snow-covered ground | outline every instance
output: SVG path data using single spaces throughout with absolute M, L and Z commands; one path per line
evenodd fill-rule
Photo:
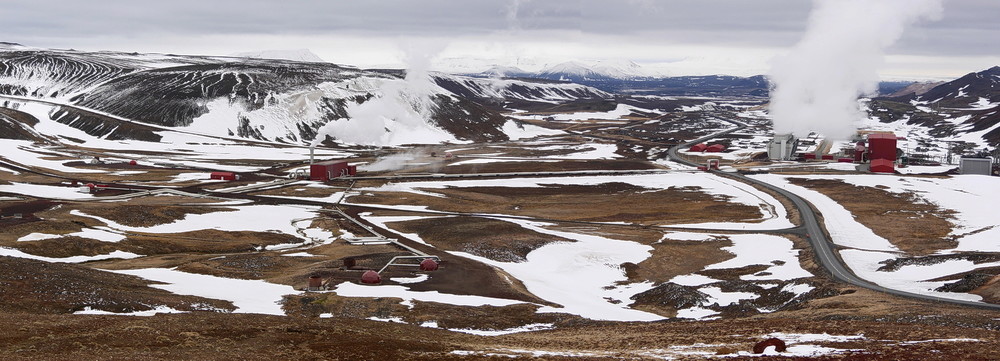
M 0 184 L 0 192 L 4 192 L 23 195 L 27 196 L 70 200 L 91 199 L 95 197 L 89 193 L 85 193 L 79 192 L 79 187 L 63 186 L 44 185 L 23 183 L 13 183 L 9 184 Z
M 938 251 L 940 255 L 966 252 L 1000 252 L 1000 230 L 991 206 L 1000 202 L 1000 193 L 994 192 L 1000 185 L 1000 178 L 975 175 L 965 175 L 941 178 L 865 174 L 853 175 L 786 175 L 766 174 L 751 177 L 777 185 L 802 197 L 816 206 L 823 215 L 824 222 L 833 242 L 847 248 L 839 252 L 845 262 L 858 276 L 883 286 L 911 292 L 948 298 L 979 301 L 981 297 L 972 294 L 933 291 L 947 282 L 931 282 L 926 280 L 966 272 L 985 267 L 1000 266 L 1000 262 L 976 264 L 965 260 L 953 260 L 927 265 L 906 265 L 895 271 L 877 271 L 881 262 L 902 256 L 898 248 L 857 221 L 854 215 L 822 193 L 788 183 L 787 178 L 824 179 L 840 180 L 856 186 L 879 187 L 894 193 L 913 193 L 926 202 L 934 204 L 943 209 L 956 212 L 952 221 L 954 228 L 950 234 L 958 243 L 954 249 Z
M 26 253 L 15 249 L 4 247 L 0 247 L 0 256 L 5 256 L 31 259 L 54 263 L 80 263 L 92 261 L 111 259 L 128 259 L 141 257 L 143 256 L 134 253 L 121 251 L 114 251 L 108 254 L 97 255 L 93 256 L 74 256 L 59 258 L 39 256 Z
M 740 279 L 754 282 L 764 287 L 769 284 L 768 281 L 787 281 L 814 276 L 802 268 L 798 260 L 799 252 L 791 241 L 783 237 L 761 234 L 735 234 L 727 236 L 734 245 L 722 248 L 735 256 L 722 262 L 706 266 L 705 270 L 718 269 L 735 269 L 753 265 L 770 265 L 767 269 L 754 274 L 741 276 Z M 714 316 L 719 313 L 705 307 L 715 304 L 724 306 L 736 303 L 743 299 L 757 299 L 760 295 L 748 292 L 724 292 L 719 287 L 711 286 L 719 280 L 697 274 L 678 275 L 668 281 L 684 286 L 693 286 L 709 296 L 708 300 L 699 306 L 678 310 L 678 318 L 704 319 Z M 709 234 L 674 232 L 664 236 L 668 239 L 698 242 L 717 236 Z M 813 288 L 805 284 L 799 284 L 782 290 L 794 293 L 797 297 L 809 291 Z M 762 309 L 761 312 L 769 312 Z
M 612 239 L 595 235 L 561 231 L 546 228 L 547 224 L 520 220 L 511 221 L 532 231 L 575 240 L 571 243 L 557 242 L 548 244 L 528 253 L 524 262 L 500 262 L 463 252 L 449 252 L 500 268 L 521 281 L 532 294 L 551 302 L 557 303 L 563 307 L 541 307 L 538 312 L 563 312 L 598 320 L 649 321 L 663 319 L 662 316 L 627 308 L 626 304 L 631 302 L 628 298 L 653 286 L 648 283 L 614 287 L 615 282 L 627 280 L 620 268 L 621 263 L 629 262 L 638 263 L 649 257 L 652 247 L 633 242 Z M 621 303 L 613 303 L 608 301 L 617 299 Z
M 209 229 L 227 231 L 279 232 L 298 236 L 301 229 L 295 226 L 295 220 L 317 217 L 315 212 L 320 207 L 300 206 L 287 206 L 253 205 L 251 206 L 236 206 L 221 209 L 217 212 L 201 214 L 190 214 L 175 222 L 146 227 L 136 227 L 124 225 L 108 219 L 74 210 L 70 213 L 77 216 L 93 218 L 107 224 L 110 229 L 123 232 L 162 233 L 177 233 Z
M 455 305 L 470 306 L 481 306 L 485 305 L 496 306 L 506 306 L 524 302 L 511 300 L 478 296 L 449 294 L 441 293 L 437 291 L 413 291 L 404 286 L 396 285 L 361 285 L 349 282 L 344 282 L 331 289 L 335 293 L 344 297 L 392 297 L 402 299 L 404 304 L 412 304 L 411 301 L 435 302 Z
M 598 120 L 618 120 L 636 111 L 648 113 L 655 113 L 655 111 L 644 109 L 629 105 L 623 104 L 618 104 L 614 110 L 603 112 L 580 112 L 549 115 L 523 115 L 515 113 L 510 116 L 519 119 L 542 120 L 549 117 L 556 121 L 575 121 Z
M 40 119 L 33 129 L 40 134 L 74 138 L 82 141 L 82 146 L 113 152 L 122 162 L 134 159 L 146 164 L 159 163 L 184 165 L 224 171 L 253 171 L 263 168 L 231 164 L 233 160 L 251 159 L 281 161 L 301 160 L 308 156 L 308 149 L 304 147 L 291 147 L 279 144 L 269 146 L 264 144 L 250 145 L 239 139 L 228 139 L 222 136 L 187 133 L 177 129 L 163 127 L 161 131 L 154 131 L 163 138 L 157 142 L 126 140 L 109 140 L 92 136 L 83 131 L 52 120 L 48 116 L 56 106 L 28 100 L 16 109 Z M 91 157 L 30 143 L 26 141 L 0 139 L 0 149 L 3 157 L 28 166 L 68 173 L 99 173 L 104 171 L 63 166 L 64 160 L 45 160 L 44 154 L 60 155 L 65 157 L 87 159 Z M 325 149 L 316 149 L 316 156 L 322 159 L 349 157 L 351 153 Z M 113 118 L 119 118 L 109 114 L 104 114 Z
M 230 301 L 238 308 L 233 313 L 253 313 L 277 315 L 285 315 L 281 307 L 282 296 L 301 293 L 290 286 L 275 284 L 259 280 L 243 280 L 183 272 L 172 269 L 154 268 L 147 269 L 115 270 L 111 272 L 137 276 L 154 281 L 166 283 L 167 284 L 154 284 L 150 286 L 162 289 L 178 294 Z

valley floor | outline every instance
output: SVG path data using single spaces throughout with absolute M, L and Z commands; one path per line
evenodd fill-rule
M 665 160 L 664 133 L 688 140 L 728 128 L 730 118 L 748 124 L 749 135 L 727 138 L 734 150 L 720 155 L 725 168 L 769 172 L 753 176 L 806 197 L 819 212 L 838 253 L 856 275 L 887 287 L 986 304 L 998 302 L 1000 251 L 990 239 L 997 231 L 977 207 L 997 197 L 974 189 L 996 188 L 994 178 L 863 174 L 833 163 L 764 165 L 751 160 L 763 137 L 758 116 L 722 111 L 690 111 L 673 118 L 654 117 L 627 107 L 601 121 L 592 115 L 543 120 L 548 114 L 519 114 L 526 123 L 553 128 L 529 138 L 507 142 L 398 148 L 392 155 L 365 149 L 328 149 L 318 152 L 322 159 L 348 159 L 359 166 L 359 176 L 318 182 L 286 177 L 308 167 L 306 148 L 221 140 L 180 142 L 172 145 L 114 144 L 97 138 L 81 144 L 41 145 L 27 141 L 4 140 L 0 181 L 0 324 L 10 325 L 0 336 L 0 353 L 8 359 L 482 359 L 486 358 L 597 359 L 809 358 L 822 359 L 998 359 L 1000 311 L 889 295 L 835 281 L 816 260 L 797 210 L 787 199 L 765 189 Z M 751 354 L 755 342 L 778 337 L 790 346 L 784 353 Z M 383 269 L 378 286 L 360 283 L 363 271 Z M 211 171 L 238 171 L 238 181 L 210 180 Z M 435 259 L 439 269 L 425 272 L 415 266 L 423 259 Z M 677 120 L 699 126 L 670 134 Z M 220 151 L 231 146 L 260 157 Z M 701 163 L 711 154 L 683 154 Z M 306 289 L 312 275 L 322 283 Z M 101 163 L 80 160 L 97 155 Z

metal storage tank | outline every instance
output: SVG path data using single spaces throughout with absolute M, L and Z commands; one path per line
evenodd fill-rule
M 381 282 L 381 276 L 376 271 L 372 270 L 368 270 L 363 273 L 361 277 L 361 282 L 367 284 L 377 284 Z
M 986 158 L 961 158 L 959 170 L 961 174 L 968 174 L 991 175 L 992 167 L 992 159 Z
M 434 271 L 438 269 L 439 268 L 439 264 L 432 259 L 427 258 L 420 262 L 419 267 L 421 271 Z
M 788 160 L 795 156 L 798 147 L 799 139 L 790 133 L 788 134 L 776 134 L 768 146 L 768 157 L 772 160 Z
M 308 290 L 315 291 L 320 290 L 322 287 L 322 278 L 318 275 L 311 275 L 308 279 Z
M 719 144 L 714 144 L 710 146 L 708 146 L 705 150 L 705 152 L 722 152 L 726 149 L 725 145 Z

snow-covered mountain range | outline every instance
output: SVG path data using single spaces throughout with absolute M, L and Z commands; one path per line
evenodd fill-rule
M 106 114 L 154 126 L 169 127 L 199 133 L 298 144 L 313 142 L 323 124 L 339 120 L 357 129 L 373 128 L 395 134 L 387 138 L 375 139 L 373 143 L 400 144 L 413 139 L 395 135 L 435 133 L 438 141 L 496 141 L 509 139 L 504 129 L 511 121 L 500 114 L 497 108 L 486 106 L 510 100 L 549 103 L 580 99 L 610 99 L 611 94 L 584 85 L 521 80 L 477 78 L 439 73 L 425 74 L 416 81 L 399 70 L 367 70 L 321 62 L 258 58 L 267 54 L 256 54 L 252 57 L 219 57 L 39 49 L 10 44 L 0 47 L 0 95 L 44 100 L 53 103 L 52 118 L 101 137 L 156 140 L 155 135 L 128 132 L 112 119 L 103 119 L 98 115 Z M 366 112 L 360 105 L 373 101 L 397 111 L 389 114 Z M 403 118 L 419 120 L 400 127 Z M 422 110 L 418 103 L 428 103 Z

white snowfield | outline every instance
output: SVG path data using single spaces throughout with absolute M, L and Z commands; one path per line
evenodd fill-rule
M 753 177 L 782 187 L 802 197 L 816 206 L 824 218 L 825 226 L 835 244 L 851 248 L 839 251 L 846 264 L 860 277 L 885 287 L 916 293 L 948 298 L 975 301 L 982 301 L 980 296 L 966 293 L 940 292 L 933 290 L 949 282 L 931 282 L 926 280 L 975 270 L 980 268 L 1000 266 L 1000 262 L 976 264 L 966 260 L 951 260 L 929 265 L 906 265 L 895 271 L 877 271 L 881 262 L 903 256 L 899 249 L 858 222 L 849 211 L 821 193 L 788 183 L 787 179 L 792 178 L 840 180 L 852 185 L 871 187 L 882 186 L 887 191 L 895 193 L 913 193 L 924 201 L 955 212 L 952 221 L 954 228 L 950 235 L 957 240 L 957 248 L 939 251 L 938 254 L 955 254 L 963 252 L 1000 252 L 1000 229 L 992 207 L 1000 202 L 1000 193 L 992 191 L 1000 187 L 1000 178 L 974 175 L 964 175 L 942 178 L 889 175 L 783 175 L 767 174 Z
M 102 217 L 87 214 L 77 210 L 70 211 L 74 215 L 96 219 L 106 224 L 109 229 L 122 232 L 161 233 L 178 233 L 201 230 L 239 231 L 278 232 L 298 236 L 308 229 L 298 228 L 296 220 L 314 218 L 319 207 L 311 206 L 286 206 L 252 205 L 250 206 L 235 206 L 222 208 L 217 212 L 201 214 L 190 214 L 175 222 L 147 227 L 136 227 L 124 225 Z
M 537 115 L 518 115 L 516 113 L 510 116 L 520 119 L 542 120 L 547 117 L 551 117 L 554 121 L 574 121 L 597 120 L 618 120 L 630 114 L 634 111 L 638 111 L 648 113 L 655 113 L 655 111 L 644 109 L 629 105 L 623 104 L 618 104 L 614 110 L 603 112 L 582 112 L 559 114 L 549 116 Z
M 42 135 L 57 135 L 82 140 L 85 147 L 115 151 L 122 161 L 137 160 L 145 164 L 164 163 L 184 165 L 224 171 L 244 172 L 258 170 L 262 168 L 229 164 L 231 160 L 250 159 L 286 161 L 301 160 L 309 154 L 307 146 L 295 147 L 276 143 L 272 146 L 250 145 L 239 139 L 207 133 L 203 136 L 196 133 L 186 133 L 184 128 L 151 127 L 163 129 L 155 132 L 163 137 L 159 142 L 135 141 L 131 140 L 113 141 L 92 136 L 83 131 L 52 120 L 48 116 L 56 106 L 37 102 L 32 99 L 25 99 L 17 109 L 33 116 L 39 120 L 33 130 Z M 67 160 L 44 160 L 45 153 L 73 158 L 90 159 L 80 154 L 67 153 L 35 145 L 27 141 L 0 139 L 0 156 L 27 166 L 68 173 L 99 173 L 105 171 L 62 166 Z M 315 155 L 320 159 L 350 157 L 350 153 L 326 149 L 315 149 Z M 118 119 L 119 117 L 94 110 L 94 112 Z M 150 152 L 159 154 L 151 157 Z M 46 99 L 56 103 L 60 101 Z M 207 131 L 212 129 L 194 129 Z
M 348 297 L 392 297 L 402 299 L 404 304 L 413 301 L 434 302 L 465 306 L 482 306 L 486 305 L 495 306 L 504 306 L 522 303 L 524 302 L 512 300 L 478 296 L 449 294 L 441 293 L 437 291 L 413 291 L 404 286 L 394 285 L 379 285 L 375 286 L 367 285 L 362 285 L 350 282 L 343 282 L 335 287 L 332 291 L 341 296 Z
M 73 157 L 72 155 L 53 150 L 42 148 L 34 145 L 29 141 L 5 139 L 0 139 L 0 160 L 5 159 L 30 168 L 70 173 L 100 173 L 104 171 L 63 166 L 62 164 L 73 160 L 56 160 L 46 159 L 54 156 L 69 157 Z
M 802 278 L 812 277 L 813 275 L 801 267 L 798 258 L 800 251 L 795 249 L 792 241 L 779 236 L 760 234 L 736 234 L 727 236 L 734 245 L 722 248 L 735 257 L 722 262 L 706 266 L 705 270 L 718 269 L 734 269 L 754 265 L 770 265 L 767 269 L 754 274 L 741 276 L 740 279 L 754 282 L 767 289 L 768 281 L 789 281 Z M 719 313 L 705 307 L 716 303 L 722 306 L 733 304 L 745 299 L 755 299 L 761 295 L 747 292 L 726 292 L 709 284 L 720 281 L 706 276 L 694 274 L 676 276 L 668 281 L 685 286 L 702 286 L 698 290 L 708 295 L 709 299 L 701 305 L 678 310 L 678 318 L 705 319 L 715 316 Z M 686 241 L 699 241 L 714 235 L 706 234 L 678 233 L 666 234 L 665 238 Z M 787 287 L 783 290 L 800 296 L 814 288 L 805 284 L 797 284 L 792 287 Z M 768 312 L 772 310 L 760 309 L 759 312 Z
M 575 240 L 571 243 L 561 242 L 550 243 L 527 254 L 525 262 L 501 262 L 463 252 L 449 252 L 500 268 L 521 281 L 532 294 L 563 307 L 541 307 L 538 312 L 557 312 L 574 314 L 597 320 L 637 321 L 653 321 L 665 318 L 658 315 L 628 308 L 629 297 L 652 288 L 652 283 L 635 284 L 628 286 L 614 286 L 615 282 L 628 280 L 619 267 L 624 262 L 639 263 L 649 257 L 652 247 L 634 242 L 617 240 L 595 235 L 576 233 L 549 229 L 545 223 L 516 220 L 505 220 L 518 224 L 527 229 L 541 233 Z M 619 300 L 617 305 L 609 300 Z
M 117 250 L 107 254 L 91 256 L 74 256 L 62 258 L 46 257 L 29 254 L 12 248 L 0 247 L 0 256 L 5 256 L 31 259 L 54 263 L 80 263 L 92 261 L 111 259 L 128 259 L 141 257 L 143 256 L 134 253 L 121 251 Z
M 565 132 L 558 130 L 553 130 L 529 124 L 518 124 L 513 121 L 509 121 L 502 127 L 503 132 L 509 136 L 511 140 L 516 140 L 529 138 L 533 138 L 541 136 L 552 136 L 565 134 Z
M 91 199 L 95 198 L 91 193 L 82 193 L 78 191 L 78 187 L 45 185 L 22 183 L 14 183 L 8 184 L 0 184 L 0 192 L 11 193 L 34 197 L 38 196 L 57 199 L 72 200 Z
M 168 284 L 154 284 L 150 286 L 162 289 L 178 294 L 230 301 L 238 308 L 233 313 L 253 313 L 277 315 L 285 315 L 280 303 L 283 296 L 302 293 L 289 286 L 275 284 L 259 280 L 246 280 L 226 278 L 207 275 L 188 273 L 171 269 L 156 268 L 121 270 L 113 270 L 112 272 L 137 276 L 154 281 L 163 282 Z

